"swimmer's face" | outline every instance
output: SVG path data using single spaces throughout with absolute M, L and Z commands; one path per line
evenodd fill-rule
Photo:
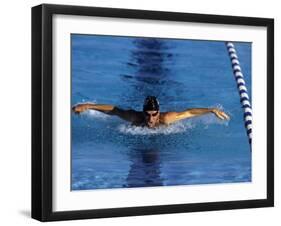
M 160 112 L 158 111 L 144 111 L 145 118 L 145 122 L 146 124 L 149 128 L 153 128 L 156 127 L 159 121 Z

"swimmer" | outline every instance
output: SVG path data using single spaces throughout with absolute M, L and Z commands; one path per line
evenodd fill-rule
M 202 115 L 209 113 L 213 113 L 217 117 L 222 120 L 229 120 L 229 116 L 222 111 L 216 108 L 195 108 L 189 109 L 179 112 L 160 112 L 160 108 L 158 100 L 155 96 L 149 96 L 145 99 L 143 107 L 143 111 L 127 110 L 122 109 L 118 107 L 111 105 L 88 103 L 78 104 L 72 107 L 73 112 L 77 114 L 81 113 L 88 110 L 94 110 L 110 115 L 114 115 L 119 117 L 124 120 L 128 121 L 132 123 L 132 125 L 139 126 L 145 126 L 149 128 L 154 128 L 160 125 L 168 125 L 177 121 Z

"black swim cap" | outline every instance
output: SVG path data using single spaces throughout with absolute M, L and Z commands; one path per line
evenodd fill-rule
M 159 111 L 159 103 L 156 97 L 154 96 L 147 96 L 144 102 L 143 109 L 143 111 Z

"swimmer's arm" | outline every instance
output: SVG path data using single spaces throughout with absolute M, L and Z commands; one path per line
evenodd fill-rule
M 96 110 L 109 115 L 115 115 L 127 121 L 134 122 L 137 120 L 137 112 L 133 110 L 124 110 L 115 106 L 111 105 L 100 104 L 86 103 L 84 104 L 79 104 L 72 107 L 73 112 L 78 114 L 83 112 L 87 110 Z
M 84 103 L 82 104 L 78 104 L 73 106 L 72 108 L 73 112 L 78 114 L 88 110 L 95 110 L 108 114 L 110 114 L 113 110 L 115 106 L 111 105 L 96 104 L 90 103 Z
M 223 120 L 228 120 L 229 118 L 229 116 L 227 114 L 220 110 L 216 108 L 195 108 L 191 109 L 188 109 L 184 111 L 180 112 L 169 112 L 165 113 L 164 117 L 164 122 L 165 124 L 169 124 L 180 120 L 198 116 L 203 115 L 208 113 L 212 113 L 216 115 L 219 118 Z

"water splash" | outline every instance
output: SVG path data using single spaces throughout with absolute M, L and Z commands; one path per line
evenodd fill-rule
M 222 120 L 217 117 L 212 113 L 211 113 L 197 117 L 192 118 L 191 120 L 196 124 L 206 125 L 205 126 L 207 129 L 209 125 L 213 124 L 217 124 L 221 125 L 228 126 L 229 122 L 229 120 Z M 208 107 L 209 108 L 216 108 L 224 112 L 231 117 L 232 117 L 232 114 L 229 112 L 225 111 L 222 105 L 220 104 L 216 104 Z
M 119 132 L 127 134 L 136 135 L 154 135 L 161 134 L 166 135 L 171 134 L 182 133 L 188 130 L 193 128 L 194 126 L 191 122 L 187 122 L 183 123 L 177 122 L 179 123 L 175 123 L 168 126 L 161 126 L 152 129 L 147 127 L 140 127 L 131 125 L 127 125 L 123 124 L 118 126 L 118 128 Z
M 219 124 L 224 126 L 228 126 L 228 121 L 226 120 L 221 120 L 211 114 L 207 114 L 207 115 L 202 116 L 184 120 L 171 124 L 168 126 L 161 126 L 152 129 L 147 127 L 141 127 L 125 124 L 119 125 L 118 128 L 119 132 L 127 134 L 136 135 L 154 135 L 161 134 L 165 135 L 172 134 L 183 133 L 196 127 L 201 126 L 203 125 L 204 129 L 208 129 L 209 125 L 215 124 Z
M 189 120 L 192 120 L 194 124 L 198 125 L 202 124 L 201 125 L 209 126 L 207 125 L 218 124 L 228 126 L 229 121 L 227 120 L 222 120 L 218 118 L 212 114 L 210 113 L 211 114 L 207 114 L 199 117 L 195 117 Z
M 90 119 L 99 119 L 106 120 L 110 118 L 110 116 L 98 111 L 94 110 L 88 110 L 80 114 Z
M 110 116 L 98 111 L 94 110 L 88 110 L 86 111 L 81 113 L 80 115 L 85 117 L 89 119 L 100 119 L 105 120 L 109 118 L 110 118 Z M 85 101 L 85 99 L 82 99 L 82 102 L 79 102 L 74 105 L 84 104 L 88 104 L 86 103 L 92 104 L 96 104 L 97 102 L 97 101 L 92 99 L 88 101 Z

